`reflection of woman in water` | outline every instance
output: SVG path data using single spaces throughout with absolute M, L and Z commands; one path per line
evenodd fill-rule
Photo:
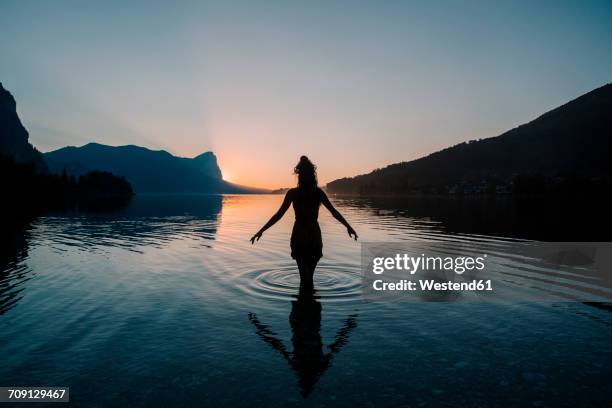
M 295 167 L 294 172 L 298 177 L 298 186 L 288 191 L 280 208 L 262 228 L 250 239 L 252 243 L 260 239 L 263 233 L 281 219 L 292 203 L 295 213 L 295 221 L 291 237 L 291 255 L 296 261 L 299 271 L 302 285 L 312 286 L 314 271 L 318 262 L 322 255 L 322 241 L 320 228 L 317 220 L 320 203 L 324 205 L 337 220 L 345 226 L 350 237 L 358 238 L 354 230 L 344 218 L 333 206 L 324 192 L 317 185 L 316 167 L 306 156 L 302 156 L 299 162 Z
M 282 341 L 252 313 L 249 314 L 249 319 L 256 329 L 256 334 L 274 349 L 281 353 L 297 376 L 302 395 L 305 399 L 312 392 L 316 383 L 323 373 L 330 367 L 333 356 L 340 352 L 341 348 L 347 343 L 350 332 L 356 327 L 356 315 L 350 315 L 336 334 L 332 343 L 325 348 L 321 336 L 321 304 L 317 301 L 312 288 L 301 285 L 296 299 L 292 303 L 292 308 L 289 320 L 292 332 L 291 342 L 294 349 L 290 352 Z

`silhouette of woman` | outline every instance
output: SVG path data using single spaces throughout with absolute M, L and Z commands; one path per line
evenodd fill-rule
M 270 219 L 250 240 L 252 244 L 259 240 L 264 232 L 281 219 L 292 203 L 295 214 L 295 221 L 292 232 L 290 244 L 291 248 L 291 256 L 296 260 L 302 285 L 312 286 L 314 271 L 319 260 L 322 256 L 322 243 L 321 232 L 318 222 L 318 213 L 320 204 L 324 205 L 336 219 L 346 227 L 349 236 L 357 240 L 358 236 L 355 231 L 338 211 L 332 205 L 324 191 L 317 186 L 316 166 L 305 156 L 301 156 L 299 163 L 294 167 L 294 172 L 298 177 L 298 186 L 288 191 L 280 208 Z

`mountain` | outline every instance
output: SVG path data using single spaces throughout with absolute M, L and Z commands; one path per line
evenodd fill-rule
M 77 179 L 66 174 L 59 175 L 51 174 L 42 154 L 35 149 L 28 141 L 29 135 L 18 117 L 15 99 L 0 83 L 0 184 L 2 188 L 3 208 L 7 208 L 4 223 L 19 223 L 24 220 L 30 220 L 32 216 L 50 210 L 82 209 L 86 208 L 100 210 L 114 209 L 126 205 L 130 200 L 133 194 L 131 185 L 126 179 L 107 172 L 94 171 L 83 174 Z M 4 234 L 0 234 L 1 241 Z
M 65 169 L 68 174 L 77 176 L 91 170 L 107 171 L 124 176 L 132 185 L 136 193 L 247 193 L 260 192 L 258 190 L 233 184 L 223 180 L 221 172 L 215 155 L 210 151 L 193 158 L 176 157 L 163 150 L 155 151 L 142 147 L 131 145 L 114 147 L 95 143 L 90 143 L 80 147 L 66 147 L 43 154 L 52 172 L 61 173 Z
M 505 188 L 517 191 L 518 186 L 528 186 L 527 190 L 536 192 L 542 188 L 561 185 L 574 189 L 577 184 L 594 183 L 609 190 L 612 178 L 612 161 L 610 155 L 612 144 L 612 84 L 607 84 L 544 114 L 536 119 L 495 137 L 462 143 L 413 161 L 397 163 L 364 175 L 336 180 L 326 184 L 329 193 L 359 195 L 396 195 L 427 192 L 446 193 L 458 191 L 469 191 Z
M 17 163 L 28 164 L 32 164 L 38 172 L 47 173 L 48 169 L 42 156 L 29 142 L 29 134 L 21 122 L 17 114 L 16 107 L 16 102 L 12 94 L 3 87 L 0 82 L 0 154 L 10 157 Z

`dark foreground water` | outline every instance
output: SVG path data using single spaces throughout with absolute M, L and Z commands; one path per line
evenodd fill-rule
M 607 304 L 589 305 L 577 302 L 530 303 L 368 302 L 361 296 L 360 244 L 349 240 L 344 229 L 321 210 L 325 254 L 315 275 L 316 296 L 298 296 L 298 276 L 288 250 L 292 213 L 265 234 L 261 242 L 252 247 L 247 240 L 280 205 L 281 196 L 137 196 L 128 208 L 111 214 L 69 214 L 40 217 L 25 226 L 3 253 L 0 274 L 0 386 L 69 385 L 72 404 L 78 406 L 482 406 L 609 406 L 612 395 L 612 315 Z M 427 204 L 418 208 L 374 200 L 338 200 L 334 201 L 365 241 L 417 240 L 492 244 L 518 238 L 532 238 L 533 223 L 516 224 L 506 209 L 492 210 L 452 202 L 436 209 Z M 509 263 L 515 281 L 538 282 L 538 269 Z

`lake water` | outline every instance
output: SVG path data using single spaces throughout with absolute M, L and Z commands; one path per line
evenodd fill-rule
M 607 304 L 585 304 L 577 302 L 517 302 L 508 304 L 469 302 L 371 302 L 362 297 L 360 271 L 360 243 L 349 240 L 345 230 L 322 207 L 320 221 L 323 232 L 324 255 L 315 274 L 316 296 L 297 297 L 299 279 L 288 246 L 293 217 L 292 210 L 253 247 L 247 240 L 279 207 L 281 196 L 136 196 L 129 207 L 112 213 L 59 214 L 37 217 L 15 236 L 0 263 L 0 386 L 68 385 L 74 406 L 425 406 L 436 405 L 459 406 L 607 406 L 612 396 L 612 315 Z M 337 199 L 333 201 L 365 241 L 436 241 L 493 245 L 533 237 L 534 224 L 519 226 L 502 210 L 486 210 L 454 201 L 440 206 L 392 203 L 382 200 Z M 538 270 L 512 263 L 515 281 L 537 281 Z

